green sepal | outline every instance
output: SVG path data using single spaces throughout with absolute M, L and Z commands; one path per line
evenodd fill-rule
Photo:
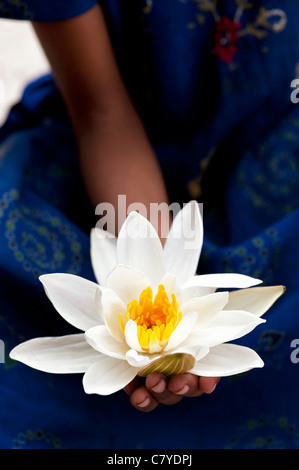
M 154 372 L 158 372 L 168 376 L 182 374 L 188 371 L 194 367 L 196 363 L 196 359 L 192 355 L 184 353 L 177 353 L 164 356 L 152 362 L 141 370 L 139 371 L 138 376 L 147 377 L 150 373 Z

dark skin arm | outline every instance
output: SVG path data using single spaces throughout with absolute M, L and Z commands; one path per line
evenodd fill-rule
M 60 90 L 71 118 L 79 149 L 82 174 L 93 207 L 102 202 L 112 203 L 117 211 L 117 198 L 119 194 L 126 195 L 127 206 L 135 202 L 141 202 L 149 209 L 149 203 L 168 202 L 167 193 L 160 168 L 144 127 L 127 91 L 117 66 L 102 10 L 98 5 L 84 14 L 69 20 L 45 23 L 34 23 L 34 28 L 52 67 L 55 80 Z M 188 373 L 173 377 L 168 381 L 163 375 L 151 374 L 144 385 L 136 379 L 125 388 L 133 406 L 142 411 L 150 411 L 157 407 L 159 403 L 173 404 L 181 400 L 183 396 L 196 396 L 213 391 L 218 379 L 197 377 Z M 161 228 L 156 227 L 159 234 Z

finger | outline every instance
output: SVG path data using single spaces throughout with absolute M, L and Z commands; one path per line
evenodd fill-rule
M 200 384 L 199 377 L 189 373 L 183 374 L 171 377 L 168 384 L 168 389 L 174 394 L 178 395 L 182 397 L 185 396 L 192 397 L 199 396 L 203 393 L 200 388 Z
M 159 404 L 159 402 L 154 398 L 146 387 L 140 387 L 133 391 L 133 392 L 130 397 L 130 401 L 133 407 L 134 407 L 138 410 L 144 412 L 149 412 L 154 410 Z
M 154 398 L 160 403 L 167 405 L 171 405 L 176 403 L 180 401 L 182 397 L 174 394 L 173 392 L 168 389 L 167 384 L 167 379 L 163 374 L 159 373 L 151 373 L 146 379 L 146 386 L 149 391 Z
M 173 376 L 168 383 L 168 388 L 171 392 L 180 396 L 193 397 L 197 397 L 205 393 L 212 393 L 220 379 L 209 377 L 199 377 L 193 374 L 186 373 L 181 375 Z
M 143 379 L 140 377 L 136 376 L 131 382 L 124 387 L 124 391 L 129 395 L 131 395 L 135 389 L 136 389 L 144 385 L 144 379 Z
M 200 377 L 199 382 L 200 380 L 200 389 L 201 389 L 203 393 L 209 394 L 213 392 L 220 381 L 220 377 Z

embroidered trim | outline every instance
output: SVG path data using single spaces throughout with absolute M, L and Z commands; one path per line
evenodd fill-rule
M 287 22 L 287 18 L 286 13 L 282 10 L 277 8 L 268 10 L 264 7 L 260 7 L 256 18 L 253 23 L 248 23 L 243 27 L 241 20 L 242 15 L 245 10 L 253 8 L 253 5 L 247 0 L 235 0 L 237 5 L 235 14 L 232 20 L 226 16 L 221 17 L 218 12 L 217 5 L 219 0 L 192 0 L 197 3 L 199 10 L 206 12 L 210 12 L 214 17 L 216 24 L 216 32 L 214 37 L 215 43 L 212 53 L 218 56 L 223 62 L 228 63 L 232 62 L 238 50 L 237 44 L 238 40 L 246 35 L 251 35 L 260 40 L 264 38 L 269 32 L 279 33 L 285 29 Z
M 142 13 L 145 14 L 149 14 L 151 12 L 153 5 L 153 0 L 145 0 L 145 4 L 143 8 L 142 9 Z

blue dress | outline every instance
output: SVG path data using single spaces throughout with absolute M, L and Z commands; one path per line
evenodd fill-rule
M 238 342 L 256 350 L 265 362 L 265 368 L 221 380 L 213 395 L 183 400 L 173 407 L 160 406 L 152 413 L 144 414 L 134 410 L 123 390 L 109 397 L 90 396 L 83 393 L 80 375 L 59 376 L 36 371 L 9 359 L 8 352 L 25 339 L 74 332 L 51 306 L 38 279 L 39 275 L 52 272 L 69 272 L 94 280 L 89 254 L 89 231 L 96 221 L 80 176 L 76 144 L 65 108 L 51 74 L 27 85 L 20 103 L 14 106 L 0 132 L 0 337 L 5 347 L 5 363 L 0 363 L 0 448 L 126 449 L 208 449 L 299 448 L 299 355 L 296 350 L 299 345 L 299 114 L 296 90 L 292 85 L 299 63 L 298 34 L 299 10 L 293 0 L 228 0 L 224 2 L 208 0 L 101 0 L 122 73 L 145 124 L 164 173 L 171 201 L 184 202 L 196 197 L 203 204 L 205 235 L 199 272 L 240 272 L 260 278 L 267 285 L 283 284 L 288 289 L 266 316 L 267 322 Z M 47 1 L 31 0 L 3 0 L 0 5 L 0 16 L 8 18 L 48 21 L 71 18 L 91 8 L 96 0 Z

